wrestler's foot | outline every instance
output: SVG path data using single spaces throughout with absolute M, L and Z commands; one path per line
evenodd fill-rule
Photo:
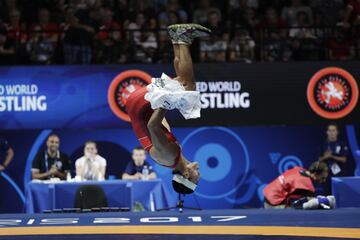
M 173 44 L 183 44 L 190 45 L 192 42 L 194 38 L 208 36 L 211 32 L 211 30 L 198 24 L 192 23 L 188 23 L 190 24 L 176 24 L 168 26 L 168 32 Z

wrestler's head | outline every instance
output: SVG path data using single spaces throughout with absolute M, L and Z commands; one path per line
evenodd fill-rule
M 174 170 L 173 173 L 173 177 L 172 184 L 175 191 L 182 194 L 189 194 L 193 193 L 197 186 L 197 184 L 200 178 L 199 167 L 198 163 L 196 162 L 189 162 L 187 160 L 184 168 L 182 172 L 178 170 Z
M 199 167 L 199 166 L 198 162 L 188 162 L 185 169 L 183 173 L 183 176 L 192 182 L 196 184 L 197 184 L 200 178 Z
M 309 168 L 309 171 L 313 180 L 318 183 L 325 183 L 328 177 L 328 171 L 329 171 L 328 167 L 326 163 L 321 161 L 316 161 L 311 164 Z

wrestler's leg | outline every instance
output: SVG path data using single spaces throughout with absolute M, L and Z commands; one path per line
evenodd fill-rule
M 200 25 L 196 24 L 176 24 L 168 27 L 168 32 L 173 44 L 174 52 L 174 66 L 177 76 L 174 80 L 177 80 L 183 84 L 186 90 L 195 90 L 196 86 L 194 77 L 192 60 L 190 52 L 190 46 L 192 43 L 194 38 L 206 36 L 212 31 Z
M 173 44 L 173 48 L 174 56 L 173 62 L 176 74 L 176 76 L 179 76 L 178 69 L 179 69 L 180 55 L 180 49 L 179 44 Z
M 171 128 L 165 117 L 164 117 L 162 121 L 162 125 L 170 132 L 171 132 Z
M 193 70 L 193 66 L 192 59 L 190 52 L 190 48 L 189 45 L 181 44 L 174 44 L 174 66 L 177 76 L 175 79 L 181 82 L 185 89 L 190 91 L 195 89 L 196 88 Z

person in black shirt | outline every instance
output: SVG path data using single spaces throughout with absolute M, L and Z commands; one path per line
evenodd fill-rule
M 329 170 L 329 176 L 325 184 L 324 189 L 324 195 L 331 195 L 331 177 L 335 176 L 336 177 L 349 175 L 351 170 L 348 161 L 348 148 L 345 142 L 338 139 L 339 131 L 337 124 L 329 124 L 327 128 L 327 137 L 321 149 L 322 154 L 318 159 L 327 163 Z
M 151 168 L 151 167 L 148 162 L 145 161 L 146 157 L 146 153 L 144 149 L 141 147 L 137 147 L 133 149 L 132 157 L 133 161 L 129 162 L 122 176 L 122 179 L 127 180 L 139 180 L 143 179 L 143 178 L 142 172 L 145 165 L 149 170 L 149 174 L 148 178 L 151 179 L 155 179 L 157 178 L 156 174 Z
M 92 23 L 90 18 L 89 13 L 86 9 L 75 10 L 69 9 L 68 12 L 68 21 L 69 25 L 65 28 L 65 34 L 63 42 L 64 46 L 64 54 L 65 64 L 90 64 L 92 59 L 92 46 L 95 30 L 93 26 L 96 23 Z
M 32 164 L 32 179 L 49 179 L 55 177 L 59 178 L 63 180 L 66 179 L 67 174 L 70 169 L 70 161 L 67 155 L 59 151 L 60 140 L 58 136 L 52 133 L 48 138 L 46 143 L 48 148 L 44 151 L 40 151 L 35 158 Z
M 14 152 L 13 150 L 8 143 L 8 141 L 4 138 L 0 137 L 0 171 L 1 171 L 5 170 L 12 160 L 14 156 Z

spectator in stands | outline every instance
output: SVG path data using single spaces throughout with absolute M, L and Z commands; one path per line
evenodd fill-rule
M 255 42 L 250 36 L 248 31 L 244 29 L 239 28 L 235 30 L 235 34 L 230 43 L 228 48 L 229 52 L 229 60 L 232 61 L 243 61 L 249 63 L 253 61 L 255 56 Z
M 84 145 L 84 156 L 76 160 L 75 164 L 76 170 L 76 176 L 81 178 L 83 180 L 103 180 L 105 179 L 106 167 L 106 159 L 98 155 L 97 147 L 96 142 L 92 141 L 87 141 Z
M 240 1 L 230 1 L 228 7 L 227 11 L 228 13 L 228 18 L 227 27 L 230 28 L 237 25 L 240 25 L 250 29 L 254 27 L 258 24 L 259 20 L 258 21 L 257 15 L 254 8 L 250 7 L 249 6 L 247 1 L 242 0 Z
M 287 35 L 287 29 L 288 25 L 287 24 L 284 20 L 280 18 L 278 13 L 276 9 L 272 7 L 270 7 L 266 9 L 265 17 L 259 22 L 258 27 L 259 29 L 260 27 L 260 31 L 263 31 L 265 35 L 264 37 L 268 39 L 269 35 L 274 34 L 276 35 L 275 38 L 285 38 Z
M 272 62 L 277 61 L 287 61 L 291 60 L 292 56 L 291 48 L 289 44 L 286 40 L 287 34 L 287 24 L 279 17 L 278 13 L 275 8 L 270 7 L 266 10 L 266 14 L 264 19 L 262 19 L 258 26 L 260 32 L 257 33 L 259 39 L 259 34 L 264 39 L 263 46 L 262 58 L 263 60 Z
M 10 18 L 9 13 L 13 12 L 12 11 L 20 9 L 20 7 L 18 5 L 16 0 L 6 0 L 4 1 L 0 1 L 0 19 L 7 20 L 11 19 Z
M 100 28 L 103 24 L 104 20 L 106 17 L 108 8 L 105 8 L 101 7 L 97 9 L 89 9 L 88 16 L 89 14 L 89 22 L 90 22 L 92 27 L 94 28 L 97 33 L 100 31 Z M 96 39 L 96 35 L 94 35 L 94 40 Z M 107 18 L 113 18 L 111 17 L 113 16 L 109 17 Z M 113 12 L 110 9 L 111 13 Z
M 346 10 L 344 22 L 343 23 L 344 27 L 349 28 L 350 28 L 351 25 L 358 26 L 360 25 L 360 1 L 358 0 L 348 0 L 348 2 L 346 6 Z
M 242 26 L 246 26 L 245 21 L 245 12 L 247 9 L 247 7 L 244 3 L 244 1 L 234 0 L 230 0 L 228 5 L 227 8 L 227 16 L 228 14 L 227 21 L 227 25 L 228 29 L 233 28 L 231 27 L 240 25 Z
M 26 42 L 27 38 L 26 29 L 26 25 L 22 22 L 21 21 L 21 14 L 19 10 L 16 9 L 12 10 L 8 13 L 9 20 L 8 23 L 5 23 L 5 27 L 7 32 L 7 40 L 10 46 L 14 45 L 15 51 L 14 55 L 12 55 L 14 60 L 18 63 L 22 63 L 24 61 L 22 61 L 24 53 L 24 45 Z M 12 52 L 10 49 L 10 53 Z
M 135 43 L 134 50 L 133 58 L 136 62 L 145 63 L 150 63 L 155 61 L 156 55 L 157 46 L 158 46 L 155 33 L 156 29 L 156 19 L 154 18 L 150 18 L 146 23 L 146 28 L 142 31 L 140 33 L 140 37 L 139 42 Z
M 245 12 L 244 13 L 244 22 L 245 26 L 249 28 L 253 28 L 257 26 L 259 22 L 259 20 L 257 18 L 255 10 L 252 8 L 246 8 Z
M 178 0 L 168 0 L 166 5 L 165 6 L 165 11 L 161 12 L 158 17 L 159 24 L 161 25 L 166 24 L 164 25 L 169 25 L 170 20 L 169 18 L 171 17 L 170 13 L 175 12 L 179 17 L 180 24 L 181 23 L 186 23 L 188 19 L 188 14 L 182 9 L 179 6 Z
M 323 47 L 325 37 L 328 32 L 324 27 L 326 25 L 324 13 L 320 12 L 322 11 L 317 11 L 315 12 L 314 13 L 314 19 L 313 30 L 316 37 L 317 37 L 320 43 L 321 40 L 321 46 L 318 47 Z M 336 21 L 337 23 L 339 19 L 339 16 Z
M 15 40 L 18 46 L 19 45 L 25 43 L 25 42 L 27 38 L 26 31 L 26 24 L 21 22 L 21 14 L 19 10 L 15 9 L 9 12 L 9 22 L 5 25 L 8 33 L 7 35 L 8 39 Z
M 324 13 L 320 11 L 316 11 L 315 13 L 314 11 L 314 27 L 316 27 L 321 30 L 326 24 L 325 23 L 325 18 Z
M 311 29 L 311 25 L 309 17 L 306 12 L 300 11 L 298 11 L 296 19 L 296 23 L 290 28 L 289 36 L 292 38 L 303 39 L 316 39 L 316 37 L 313 31 L 313 29 Z
M 222 23 L 222 19 L 220 10 L 216 8 L 213 8 L 210 12 L 209 10 L 207 17 L 208 17 L 208 20 L 205 24 L 205 26 L 211 30 L 212 30 L 212 34 L 211 35 L 215 36 L 222 40 L 223 39 L 226 41 L 228 39 L 228 35 L 226 27 L 224 23 Z
M 205 62 L 225 62 L 226 60 L 227 43 L 229 39 L 229 35 L 225 25 L 222 21 L 221 11 L 217 8 L 212 8 L 208 13 L 208 20 L 204 25 L 213 31 L 210 37 L 202 39 L 200 43 L 200 61 Z
M 314 183 L 324 183 L 328 175 L 328 168 L 326 164 L 320 161 L 315 161 L 317 162 L 312 163 L 308 170 L 304 168 L 300 167 L 295 167 L 291 169 L 286 171 L 266 186 L 263 191 L 264 195 L 264 208 L 287 208 L 289 207 L 294 208 L 307 208 L 304 204 L 315 197 L 315 190 Z M 323 202 L 327 201 L 328 207 L 334 207 L 334 201 L 330 205 L 329 199 L 322 199 Z
M 57 0 L 53 6 L 52 7 L 51 14 L 51 18 L 53 21 L 54 22 L 58 24 L 65 22 L 65 17 L 66 9 L 65 0 Z
M 89 12 L 85 9 L 80 9 L 76 11 L 70 7 L 67 11 L 68 17 L 67 15 L 68 24 L 65 28 L 64 45 L 64 58 L 66 64 L 90 64 L 92 59 L 92 48 L 93 38 L 95 30 L 91 25 L 89 16 Z
M 158 52 L 158 57 L 157 62 L 160 63 L 167 63 L 172 61 L 173 59 L 173 51 L 170 51 L 168 50 L 173 48 L 171 41 L 170 42 L 167 34 L 166 27 L 167 26 L 164 26 L 160 28 L 163 29 L 165 29 L 165 31 L 163 30 L 158 32 L 158 49 L 157 54 Z
M 13 159 L 14 155 L 14 152 L 12 148 L 4 137 L 0 136 L 0 171 L 4 171 L 9 165 Z
M 128 46 L 127 42 L 122 39 L 121 25 L 117 21 L 113 20 L 113 12 L 109 9 L 105 9 L 102 15 L 101 24 L 99 30 L 97 34 L 96 49 L 96 63 L 122 63 L 126 62 L 127 58 L 127 54 Z
M 136 44 L 139 44 L 141 39 L 141 30 L 146 27 L 145 26 L 146 19 L 144 14 L 141 12 L 140 12 L 136 14 L 136 18 L 135 21 L 131 22 L 130 23 L 126 28 L 127 34 L 127 38 L 130 42 L 131 41 Z
M 302 4 L 302 0 L 291 0 L 291 6 L 287 7 L 284 7 L 282 10 L 281 17 L 287 22 L 289 26 L 294 26 L 296 23 L 297 15 L 300 11 L 304 12 L 308 15 L 310 19 L 310 23 L 313 23 L 313 19 L 312 10 L 309 6 L 306 6 Z
M 295 60 L 315 60 L 319 59 L 320 54 L 319 50 L 319 46 L 317 38 L 315 34 L 315 30 L 311 24 L 310 19 L 306 12 L 298 11 L 297 16 L 296 22 L 290 30 L 289 35 L 292 40 L 292 48 L 293 56 Z
M 172 48 L 172 45 L 170 41 L 162 41 L 164 42 L 159 42 L 158 57 L 157 62 L 160 63 L 170 63 L 173 58 L 173 54 L 168 50 Z
M 15 64 L 16 62 L 16 57 L 15 53 L 16 41 L 13 39 L 8 39 L 7 35 L 7 31 L 5 26 L 0 22 L 0 65 L 8 65 Z
M 60 151 L 59 148 L 60 144 L 60 140 L 58 136 L 52 133 L 47 139 L 46 146 L 47 144 L 47 149 L 44 151 L 40 151 L 36 156 L 32 163 L 32 179 L 40 179 L 44 180 L 56 177 L 65 180 L 67 174 L 70 170 L 70 161 L 67 155 Z
M 155 34 L 157 26 L 157 22 L 155 18 L 152 18 L 148 20 L 146 24 L 147 28 L 146 30 L 142 32 L 142 35 L 140 45 L 144 52 L 145 52 L 147 61 L 148 63 L 154 62 L 154 61 L 156 57 L 156 51 L 158 46 L 156 36 Z
M 59 35 L 58 31 L 59 31 L 58 25 L 54 23 L 50 22 L 50 14 L 48 10 L 44 8 L 38 10 L 38 22 L 30 27 L 30 38 L 26 46 L 27 53 L 30 55 L 30 62 L 38 64 L 49 64 L 52 62 L 52 58 L 54 54 L 58 39 Z
M 214 35 L 211 35 L 211 36 L 205 39 L 201 40 L 200 45 L 200 61 L 203 62 L 225 62 L 226 58 L 227 42 L 222 39 L 218 36 Z
M 140 1 L 135 1 L 136 5 L 135 8 L 136 12 L 143 12 L 146 18 L 149 19 L 153 18 L 157 18 L 157 13 L 154 7 L 153 6 L 153 0 L 144 0 Z
M 141 147 L 137 147 L 133 149 L 132 156 L 132 160 L 134 161 L 129 162 L 122 176 L 122 179 L 129 180 L 139 180 L 143 179 L 143 170 L 145 166 L 149 169 L 149 174 L 148 178 L 151 179 L 156 179 L 157 177 L 156 173 L 152 170 L 151 166 L 146 160 L 146 154 L 145 150 Z
M 159 52 L 163 52 L 164 55 L 165 53 L 164 60 L 164 62 L 166 62 L 165 59 L 169 59 L 166 56 L 168 56 L 171 51 L 169 51 L 168 44 L 169 40 L 167 31 L 166 29 L 168 25 L 176 24 L 180 22 L 178 14 L 175 12 L 169 12 L 169 19 L 168 23 L 163 22 L 159 23 L 159 29 L 158 34 L 159 48 Z M 152 21 L 154 22 L 157 20 L 155 19 Z M 166 47 L 165 49 L 162 47 Z M 172 45 L 169 46 L 172 47 Z M 162 51 L 165 50 L 164 52 Z
M 319 161 L 326 163 L 328 167 L 328 174 L 329 176 L 324 186 L 324 194 L 328 195 L 331 194 L 331 177 L 336 176 L 341 176 L 352 175 L 353 167 L 348 162 L 348 148 L 345 142 L 338 138 L 339 132 L 339 127 L 334 123 L 330 123 L 327 127 L 326 133 L 327 137 L 324 143 L 321 148 L 321 154 L 319 158 Z
M 210 0 L 198 0 L 193 14 L 193 22 L 201 24 L 205 24 L 206 23 L 208 19 L 207 15 L 211 8 Z
M 338 21 L 338 11 L 344 7 L 344 4 L 343 0 L 312 0 L 310 1 L 311 7 L 315 10 L 314 14 L 315 15 L 315 13 L 320 13 L 323 18 L 323 24 L 321 25 L 316 25 L 318 26 L 325 27 L 323 26 L 330 27 L 335 26 L 335 25 Z M 314 22 L 315 20 L 315 16 L 314 17 Z
M 334 31 L 333 36 L 328 41 L 329 59 L 332 60 L 349 60 L 354 59 L 356 53 L 355 52 L 355 45 L 353 40 L 346 36 L 346 30 L 340 27 L 336 27 Z
M 132 17 L 131 12 L 130 14 L 128 2 L 127 0 L 118 0 L 115 2 L 114 19 L 121 24 L 123 28 L 127 28 L 125 27 L 128 26 Z

